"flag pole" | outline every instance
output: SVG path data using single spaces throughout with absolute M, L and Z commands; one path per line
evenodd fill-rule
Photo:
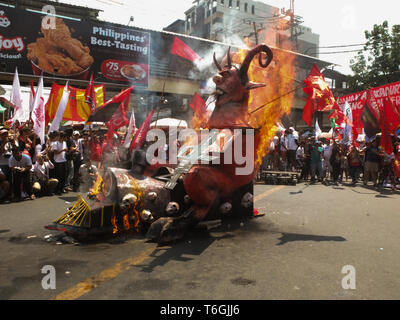
M 163 104 L 164 103 L 164 99 L 165 87 L 165 80 L 163 84 L 162 95 L 160 100 Z M 156 130 L 157 126 L 157 122 L 159 117 L 160 109 L 161 111 L 161 106 L 159 106 L 156 117 L 155 128 Z
M 292 90 L 272 100 L 257 108 L 249 113 L 250 115 L 256 112 L 270 104 L 279 100 L 286 96 L 291 94 L 297 91 L 298 90 L 306 87 L 307 86 L 303 84 L 299 86 L 298 86 Z

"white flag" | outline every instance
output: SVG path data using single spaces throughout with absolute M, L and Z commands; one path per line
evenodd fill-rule
M 322 130 L 320 128 L 318 123 L 318 119 L 316 119 L 315 128 L 315 136 L 318 140 L 318 137 L 322 134 Z
M 59 104 L 57 110 L 56 114 L 53 120 L 49 129 L 49 133 L 53 131 L 57 131 L 59 129 L 63 116 L 64 113 L 69 100 L 69 95 L 70 93 L 68 89 L 68 81 L 63 90 L 63 94 Z
M 125 141 L 123 147 L 125 148 L 129 148 L 133 137 L 132 136 L 136 127 L 134 111 L 132 108 L 132 111 L 129 124 L 127 135 L 126 134 Z
M 14 113 L 12 123 L 16 123 L 15 122 L 17 119 L 20 123 L 28 121 L 29 117 L 29 111 L 28 107 L 24 108 L 23 103 L 21 96 L 20 84 L 19 79 L 17 68 L 16 68 L 13 81 L 13 85 L 11 95 L 10 101 L 15 105 Z
M 43 93 L 43 76 L 41 76 L 35 96 L 32 112 L 32 117 L 31 117 L 34 123 L 33 127 L 34 131 L 34 132 L 39 138 L 41 142 L 41 144 L 44 144 L 45 126 L 45 107 Z
M 40 102 L 40 99 L 43 98 L 43 75 L 41 75 L 37 89 L 35 95 L 33 103 L 30 106 L 30 112 L 34 112 L 32 111 L 37 107 Z

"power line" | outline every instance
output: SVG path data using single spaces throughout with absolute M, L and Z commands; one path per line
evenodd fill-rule
M 329 52 L 324 52 L 320 53 L 316 52 L 319 54 L 333 54 L 348 53 L 355 52 L 359 52 L 362 50 L 360 49 L 358 50 L 351 50 L 345 51 Z
M 337 48 L 348 47 L 363 46 L 367 44 L 365 43 L 361 44 L 357 44 L 345 45 L 329 46 L 325 46 L 319 47 L 317 48 Z

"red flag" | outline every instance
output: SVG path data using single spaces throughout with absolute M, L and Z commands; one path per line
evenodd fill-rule
M 385 109 L 381 111 L 380 121 L 381 135 L 380 144 L 381 148 L 389 155 L 393 152 L 393 148 L 391 138 L 389 127 L 389 123 L 387 117 L 386 111 Z
M 197 60 L 201 60 L 202 58 L 194 51 L 187 45 L 177 37 L 175 36 L 171 51 L 171 54 L 177 55 L 190 61 L 194 62 Z
M 400 115 L 396 107 L 388 97 L 384 101 L 384 109 L 386 114 L 386 118 L 388 122 L 388 126 L 389 132 L 392 132 L 397 129 L 400 125 Z
M 312 124 L 312 120 L 313 116 L 316 111 L 328 111 L 333 109 L 340 110 L 331 90 L 327 84 L 323 75 L 316 64 L 314 65 L 304 82 L 306 86 L 303 90 L 308 96 L 306 104 L 303 110 L 303 119 L 311 128 Z
M 194 112 L 199 114 L 203 113 L 206 109 L 206 103 L 198 93 L 196 92 L 192 99 L 190 103 L 190 107 L 194 110 Z
M 148 132 L 150 128 L 151 121 L 155 111 L 155 109 L 153 109 L 153 111 L 149 114 L 145 120 L 139 128 L 133 139 L 129 149 L 131 153 L 134 149 L 136 149 L 141 148 L 143 145 L 145 141 Z
M 112 139 L 115 131 L 120 128 L 124 126 L 128 125 L 129 121 L 127 115 L 127 110 L 129 106 L 130 96 L 131 95 L 127 95 L 125 99 L 121 103 L 119 107 L 116 112 L 112 115 L 111 119 L 106 123 L 107 129 L 108 127 L 107 139 L 110 140 Z
M 105 122 L 105 123 L 109 122 L 112 118 L 114 114 L 120 106 L 122 102 L 124 102 L 129 96 L 131 91 L 133 90 L 134 86 L 131 86 L 118 94 L 101 106 L 97 108 L 96 109 L 89 117 L 86 122 Z
M 91 75 L 90 80 L 85 91 L 85 102 L 89 104 L 90 107 L 92 112 L 95 110 L 96 106 L 96 98 L 94 89 L 93 74 L 92 72 Z

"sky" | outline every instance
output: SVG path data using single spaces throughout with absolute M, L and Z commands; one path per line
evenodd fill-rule
M 400 24 L 400 0 L 381 0 L 377 1 L 363 0 L 295 0 L 295 14 L 301 16 L 304 21 L 303 25 L 312 28 L 313 33 L 320 34 L 320 47 L 360 44 L 365 42 L 364 30 L 372 30 L 374 24 L 380 24 L 387 19 L 390 26 L 394 24 Z M 192 0 L 86 0 L 84 6 L 105 10 L 99 15 L 99 19 L 122 24 L 128 24 L 131 16 L 135 19 L 129 25 L 156 30 L 160 30 L 178 19 L 185 19 L 184 12 L 192 6 Z M 350 61 L 357 53 L 337 53 L 335 54 L 321 54 L 320 59 L 341 65 L 334 70 L 347 74 L 351 74 Z M 258 0 L 276 7 L 289 9 L 291 0 Z M 363 48 L 359 46 L 357 47 L 320 49 L 320 53 L 352 50 Z M 59 2 L 82 5 L 82 0 L 63 0 Z

